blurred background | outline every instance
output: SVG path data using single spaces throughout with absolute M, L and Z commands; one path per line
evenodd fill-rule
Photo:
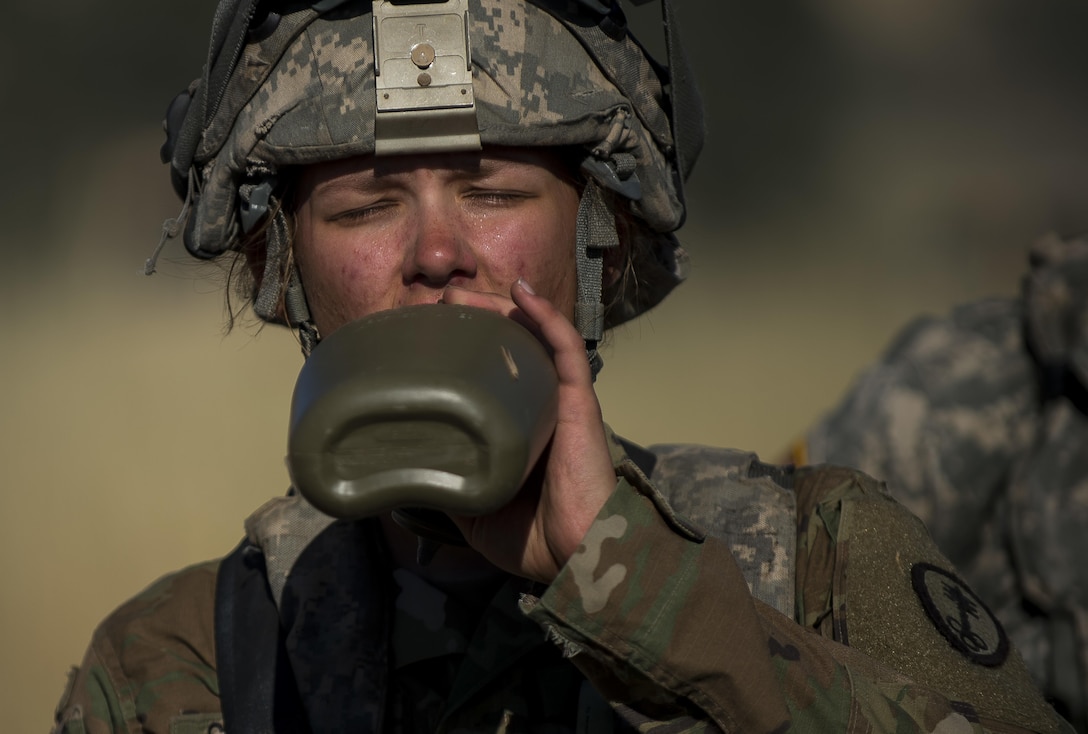
M 1069 234 L 1088 230 L 1088 4 L 1071 0 L 912 0 L 749 3 L 680 1 L 688 49 L 707 102 L 710 139 L 689 188 L 691 214 L 682 235 L 695 263 L 690 281 L 651 315 L 613 335 L 599 385 L 607 419 L 619 432 L 638 442 L 687 441 L 751 448 L 772 459 L 834 402 L 860 368 L 876 356 L 895 330 L 920 312 L 941 313 L 958 301 L 1015 294 L 1030 242 L 1049 229 Z M 0 459 L 6 478 L 0 505 L 0 707 L 10 731 L 45 731 L 69 666 L 78 662 L 98 620 L 164 572 L 229 551 L 241 536 L 244 516 L 288 486 L 283 464 L 288 399 L 302 359 L 290 333 L 245 322 L 226 335 L 222 269 L 189 260 L 179 242 L 168 244 L 153 278 L 141 275 L 164 221 L 179 209 L 158 156 L 165 105 L 201 71 L 214 1 L 115 2 L 9 0 L 0 30 L 0 309 L 7 317 L 8 346 L 0 350 Z M 638 8 L 636 23 L 660 32 L 656 7 Z

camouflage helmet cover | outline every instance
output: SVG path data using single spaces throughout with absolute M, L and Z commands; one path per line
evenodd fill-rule
M 662 77 L 668 75 L 622 27 L 616 33 L 617 6 L 608 7 L 609 15 L 592 12 L 595 0 L 469 0 L 468 18 L 473 90 L 480 139 L 485 146 L 582 146 L 591 157 L 610 164 L 587 170 L 605 187 L 617 189 L 617 177 L 638 182 L 630 209 L 656 234 L 652 248 L 634 263 L 637 282 L 627 289 L 606 325 L 613 326 L 655 305 L 685 276 L 686 256 L 671 233 L 683 222 L 682 182 L 701 142 L 701 116 L 696 122 L 699 137 L 684 166 L 679 163 L 670 117 L 672 109 Z M 163 149 L 178 185 L 192 208 L 185 226 L 185 246 L 198 257 L 212 257 L 241 245 L 242 216 L 252 205 L 258 182 L 268 180 L 282 168 L 374 153 L 376 101 L 373 23 L 370 2 L 329 2 L 272 14 L 271 30 L 261 33 L 261 3 L 223 0 L 217 13 L 212 48 L 204 78 L 191 85 L 185 119 Z M 221 61 L 232 43 L 242 48 L 232 64 Z

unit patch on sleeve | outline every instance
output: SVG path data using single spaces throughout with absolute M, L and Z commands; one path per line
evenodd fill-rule
M 915 563 L 911 571 L 913 588 L 931 621 L 953 647 L 974 663 L 986 666 L 1000 666 L 1006 659 L 1009 652 L 1009 642 L 1003 627 L 978 596 L 961 580 L 950 572 L 929 563 Z

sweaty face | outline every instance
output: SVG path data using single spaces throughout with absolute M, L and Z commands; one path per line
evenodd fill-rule
M 350 321 L 384 309 L 437 302 L 448 285 L 507 295 L 516 279 L 522 278 L 571 318 L 575 296 L 575 256 L 576 222 L 579 194 L 559 160 L 538 151 L 515 150 L 466 154 L 440 154 L 348 159 L 310 166 L 302 172 L 296 209 L 295 256 L 314 321 L 324 336 Z

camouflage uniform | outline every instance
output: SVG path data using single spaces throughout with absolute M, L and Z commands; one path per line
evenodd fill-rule
M 164 578 L 101 624 L 57 711 L 57 732 L 268 732 L 391 731 L 494 732 L 725 731 L 1063 731 L 1063 725 L 1031 686 L 1023 663 L 986 607 L 950 570 L 917 521 L 886 496 L 877 482 L 850 470 L 769 468 L 747 453 L 669 445 L 648 451 L 612 442 L 617 486 L 570 559 L 546 589 L 507 579 L 484 609 L 463 606 L 391 567 L 376 520 L 334 521 L 295 496 L 273 500 L 249 519 L 245 542 L 227 558 Z M 465 10 L 434 21 L 460 23 L 444 40 L 466 44 L 452 69 L 472 79 L 441 87 L 456 100 L 473 100 L 479 146 L 556 147 L 579 154 L 580 192 L 574 251 L 578 298 L 572 318 L 592 360 L 601 331 L 650 309 L 684 278 L 686 258 L 673 233 L 683 221 L 682 185 L 702 144 L 701 116 L 671 23 L 671 2 L 662 5 L 671 64 L 664 71 L 626 31 L 620 8 L 613 0 L 468 0 Z M 297 327 L 305 350 L 319 340 L 291 253 L 289 192 L 281 185 L 298 166 L 379 152 L 380 144 L 398 144 L 378 129 L 411 111 L 410 131 L 427 132 L 435 121 L 428 103 L 400 108 L 397 99 L 443 80 L 413 70 L 410 85 L 378 96 L 374 9 L 387 5 L 356 0 L 291 3 L 220 0 L 205 76 L 171 104 L 163 153 L 185 202 L 180 221 L 169 227 L 197 257 L 213 257 L 259 236 L 263 272 L 252 296 L 257 316 Z M 639 237 L 629 236 L 634 277 L 621 279 L 607 315 L 602 306 L 602 252 L 619 244 L 613 200 L 634 218 Z M 411 152 L 448 150 L 443 135 L 409 139 Z M 428 31 L 424 23 L 402 27 L 405 42 Z M 385 99 L 396 108 L 392 120 L 379 109 Z
M 643 448 L 613 444 L 618 486 L 573 557 L 547 589 L 508 578 L 480 616 L 402 572 L 391 573 L 372 523 L 332 521 L 293 496 L 273 500 L 249 519 L 244 557 L 260 583 L 236 589 L 240 608 L 259 596 L 277 611 L 271 630 L 288 683 L 275 694 L 279 731 L 607 732 L 612 731 L 1064 731 L 1064 726 L 1034 691 L 1018 654 L 1002 647 L 1003 632 L 966 588 L 954 580 L 920 523 L 888 498 L 880 484 L 852 470 L 786 469 L 762 464 L 751 454 L 684 445 Z M 98 631 L 58 710 L 56 732 L 212 732 L 224 729 L 219 696 L 224 671 L 213 627 L 217 564 L 211 562 L 165 578 L 112 615 Z M 926 604 L 956 598 L 943 616 L 980 646 L 960 653 Z M 919 571 L 936 575 L 938 593 L 927 595 L 911 587 Z M 219 607 L 226 581 L 219 571 Z M 244 616 L 244 624 L 260 626 L 259 618 Z
M 982 301 L 957 308 L 946 318 L 923 318 L 909 326 L 897 337 L 881 360 L 857 380 L 841 403 L 813 428 L 797 458 L 848 464 L 887 479 L 895 496 L 924 521 L 936 542 L 1004 622 L 1043 692 L 1083 731 L 1088 731 L 1088 551 L 1084 540 L 1088 521 L 1088 348 L 1088 237 L 1064 242 L 1052 234 L 1035 243 L 1022 299 Z

